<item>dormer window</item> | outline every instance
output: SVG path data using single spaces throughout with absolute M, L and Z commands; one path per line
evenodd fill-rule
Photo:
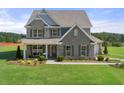
M 78 29 L 74 29 L 74 36 L 78 36 Z

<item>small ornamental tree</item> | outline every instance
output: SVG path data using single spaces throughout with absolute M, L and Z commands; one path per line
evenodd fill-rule
M 19 44 L 17 47 L 16 55 L 16 59 L 21 59 L 22 55 L 21 57 L 21 52 Z
M 108 54 L 108 50 L 107 45 L 104 45 L 104 52 L 103 50 L 104 54 Z

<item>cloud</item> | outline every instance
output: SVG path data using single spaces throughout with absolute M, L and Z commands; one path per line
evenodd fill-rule
M 93 25 L 93 27 L 91 31 L 94 32 L 105 32 L 116 33 L 120 33 L 124 34 L 124 22 L 119 21 L 121 22 L 114 22 L 116 21 L 112 22 L 108 20 L 93 20 L 91 21 Z
M 6 10 L 2 9 L 0 12 L 0 31 L 3 32 L 8 32 L 21 33 L 25 34 L 26 32 L 24 26 L 25 25 L 27 20 L 26 19 L 25 21 L 26 17 L 28 17 L 26 14 L 22 15 L 21 19 L 22 18 L 21 20 L 17 20 L 17 19 L 13 17 L 8 14 L 8 10 Z

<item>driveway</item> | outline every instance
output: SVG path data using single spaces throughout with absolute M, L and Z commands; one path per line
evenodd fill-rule
M 78 64 L 87 65 L 113 65 L 117 63 L 113 63 L 103 62 L 98 62 L 100 63 L 96 62 L 57 62 L 54 60 L 47 60 L 46 64 L 58 64 L 71 65 L 80 65 Z

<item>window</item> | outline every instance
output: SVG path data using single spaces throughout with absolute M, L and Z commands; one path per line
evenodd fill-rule
M 43 30 L 39 29 L 41 30 L 37 29 L 33 29 L 35 30 L 32 30 L 32 37 L 34 38 L 38 38 L 43 37 Z
M 51 29 L 51 36 L 53 37 L 57 37 L 58 35 L 58 30 L 56 29 Z
M 67 56 L 71 56 L 71 46 L 67 45 L 66 48 L 66 54 Z
M 38 30 L 38 37 L 43 37 L 43 30 Z
M 78 36 L 78 29 L 74 29 L 74 36 Z
M 35 30 L 37 29 L 33 30 L 33 37 L 37 37 L 37 30 Z
M 33 49 L 37 49 L 37 45 L 33 45 Z
M 86 54 L 86 46 L 82 45 L 81 44 L 81 48 L 80 52 L 81 50 L 81 55 L 85 56 Z
M 33 45 L 32 48 L 32 52 L 33 56 L 36 56 L 42 53 L 43 53 L 43 45 Z

